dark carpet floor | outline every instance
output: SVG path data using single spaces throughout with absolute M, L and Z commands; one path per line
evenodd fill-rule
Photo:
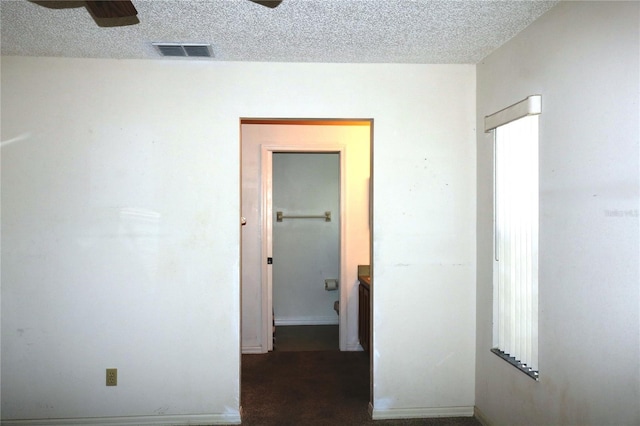
M 325 425 L 374 425 L 381 426 L 404 425 L 445 425 L 449 426 L 480 425 L 474 418 L 454 418 L 391 420 L 371 420 L 368 410 L 369 396 L 369 355 L 364 352 L 319 351 L 283 352 L 275 351 L 266 354 L 242 355 L 242 387 L 241 400 L 243 425 L 280 425 L 302 425 L 306 426 Z

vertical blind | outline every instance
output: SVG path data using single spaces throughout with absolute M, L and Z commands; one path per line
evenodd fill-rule
M 525 366 L 537 371 L 537 322 L 538 218 L 538 115 L 522 118 L 497 128 L 495 135 L 495 204 L 495 267 L 494 288 L 497 312 L 496 347 L 514 358 Z
M 538 363 L 538 201 L 539 196 L 538 175 L 538 115 L 541 111 L 541 96 L 535 95 L 485 118 L 485 131 L 494 130 L 494 186 L 494 289 L 493 300 L 494 352 L 537 379 Z

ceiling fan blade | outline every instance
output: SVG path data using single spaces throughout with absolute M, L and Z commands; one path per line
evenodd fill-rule
M 96 18 L 117 18 L 132 17 L 137 15 L 137 11 L 131 1 L 99 1 L 101 0 L 91 1 L 87 0 L 86 3 L 87 7 Z
M 257 4 L 271 8 L 274 8 L 278 6 L 282 1 L 283 0 L 249 0 Z

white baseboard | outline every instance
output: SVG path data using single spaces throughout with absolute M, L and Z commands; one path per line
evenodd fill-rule
M 360 344 L 356 344 L 354 345 L 349 345 L 346 347 L 346 351 L 364 351 L 364 350 Z
M 144 416 L 116 417 L 76 418 L 59 419 L 1 420 L 0 425 L 5 426 L 142 426 L 147 425 L 162 426 L 185 425 L 230 425 L 241 424 L 241 420 L 240 413 L 225 413 L 223 414 L 178 415 Z
M 484 426 L 492 426 L 491 422 L 488 419 L 480 409 L 476 406 L 475 408 L 474 406 L 474 417 Z
M 260 354 L 268 352 L 264 350 L 262 346 L 243 346 L 241 350 L 242 355 L 243 354 Z
M 275 318 L 275 326 L 300 325 L 335 325 L 339 324 L 339 318 L 336 314 L 331 316 L 307 317 L 297 317 Z
M 373 420 L 394 419 L 426 418 L 447 417 L 473 417 L 474 413 L 474 406 L 452 407 L 443 407 L 431 408 L 427 407 L 421 408 L 403 408 L 377 409 L 370 405 L 369 411 Z

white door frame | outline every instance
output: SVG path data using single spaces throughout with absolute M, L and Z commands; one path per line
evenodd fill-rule
M 267 258 L 272 258 L 272 231 L 273 212 L 272 207 L 272 163 L 273 153 L 285 152 L 292 153 L 338 153 L 340 158 L 340 210 L 339 214 L 340 224 L 340 257 L 339 314 L 339 346 L 342 351 L 347 349 L 347 307 L 345 290 L 346 274 L 344 267 L 346 263 L 346 214 L 346 164 L 347 146 L 343 144 L 330 143 L 320 144 L 281 145 L 277 144 L 261 144 L 261 188 L 262 218 L 263 223 L 262 232 L 262 266 L 261 277 L 263 322 L 262 343 L 266 342 L 267 351 L 273 350 L 273 298 L 272 265 L 267 263 Z

